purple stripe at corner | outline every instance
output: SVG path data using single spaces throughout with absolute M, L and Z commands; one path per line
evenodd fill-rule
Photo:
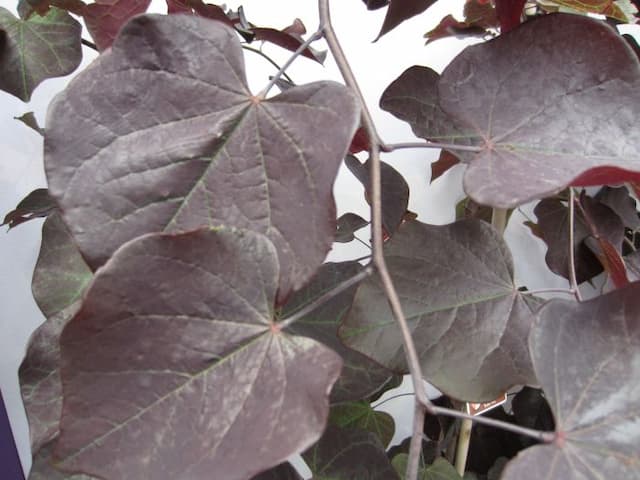
M 6 411 L 1 391 L 0 392 L 0 478 L 3 480 L 24 480 L 24 478 L 18 453 L 11 429 L 8 417 Z

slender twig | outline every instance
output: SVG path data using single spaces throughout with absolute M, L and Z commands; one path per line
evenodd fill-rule
M 416 394 L 413 392 L 407 392 L 409 393 L 404 393 L 395 395 L 388 398 L 374 405 L 371 405 L 372 409 L 376 409 L 388 402 L 396 399 L 399 398 L 407 396 L 413 396 Z
M 530 290 L 520 292 L 521 295 L 535 295 L 547 293 L 561 293 L 573 296 L 575 296 L 575 292 L 573 289 L 553 288 L 548 288 L 544 289 Z
M 477 146 L 467 146 L 463 145 L 429 142 L 407 142 L 405 143 L 386 144 L 382 147 L 382 151 L 387 152 L 392 152 L 396 150 L 403 149 L 423 148 L 436 149 L 442 149 L 473 152 L 478 152 L 482 151 L 482 148 Z
M 295 313 L 279 322 L 277 326 L 281 329 L 284 329 L 303 318 L 333 298 L 361 281 L 372 273 L 373 270 L 369 265 L 352 277 L 344 281 L 306 305 Z
M 302 43 L 269 81 L 269 82 L 263 90 L 257 97 L 263 100 L 271 89 L 277 82 L 284 73 L 291 65 L 310 45 L 310 44 L 323 37 L 323 31 L 319 28 Z
M 570 285 L 575 294 L 575 296 L 578 301 L 582 301 L 582 297 L 578 285 L 576 274 L 574 239 L 575 211 L 575 194 L 572 188 L 569 188 L 569 269 Z
M 93 42 L 90 41 L 83 38 L 81 40 L 81 44 L 82 44 L 96 51 L 98 51 L 97 45 Z
M 397 293 L 395 289 L 386 265 L 382 249 L 383 245 L 381 203 L 381 183 L 380 148 L 383 144 L 376 130 L 375 125 L 358 84 L 338 40 L 332 25 L 330 15 L 329 0 L 318 0 L 320 25 L 330 50 L 346 83 L 360 99 L 362 116 L 361 121 L 367 133 L 370 143 L 369 151 L 371 163 L 370 177 L 373 261 L 392 312 L 401 332 L 406 359 L 416 395 L 416 404 L 406 478 L 412 480 L 417 478 L 422 441 L 422 435 L 424 424 L 424 412 L 432 406 L 426 394 L 418 355 Z
M 468 419 L 475 423 L 481 424 L 501 429 L 532 438 L 544 443 L 552 443 L 556 438 L 556 433 L 552 431 L 544 431 L 536 430 L 509 423 L 480 415 L 474 416 L 461 411 L 432 405 L 431 409 L 431 413 L 460 419 Z
M 252 47 L 246 44 L 241 44 L 241 47 L 245 50 L 258 54 L 266 60 L 279 71 L 282 70 L 281 66 L 277 63 L 270 57 L 261 50 Z M 295 83 L 287 74 L 286 72 L 282 71 L 281 75 L 288 81 L 292 83 Z
M 358 241 L 363 245 L 370 249 L 372 248 L 371 245 L 370 245 L 364 241 L 354 234 L 354 238 Z
M 371 254 L 363 256 L 352 260 L 351 261 L 355 262 L 359 262 L 365 260 L 370 260 L 371 258 Z
M 471 419 L 462 419 L 460 429 L 458 436 L 458 440 L 455 461 L 455 467 L 458 474 L 463 477 L 465 472 L 473 424 Z

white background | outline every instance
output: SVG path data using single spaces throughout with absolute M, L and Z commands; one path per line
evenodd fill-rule
M 369 13 L 361 0 L 337 0 L 332 2 L 333 23 L 385 142 L 410 141 L 414 139 L 409 127 L 378 108 L 378 100 L 385 87 L 411 65 L 420 64 L 440 71 L 467 43 L 454 39 L 446 39 L 424 46 L 423 34 L 435 26 L 442 17 L 451 12 L 460 17 L 463 0 L 442 0 L 425 13 L 406 22 L 376 43 L 372 43 L 382 23 L 385 9 Z M 26 472 L 30 464 L 26 420 L 19 395 L 17 373 L 30 333 L 44 320 L 31 296 L 30 283 L 39 247 L 41 220 L 19 226 L 8 233 L 0 232 L 0 370 L 0 384 Z M 40 135 L 12 118 L 33 110 L 44 128 L 46 108 L 52 97 L 69 82 L 67 78 L 47 80 L 35 90 L 31 102 L 26 104 L 4 92 L 0 92 L 0 218 L 33 189 L 46 186 L 42 163 L 42 141 Z M 429 186 L 430 163 L 437 159 L 438 151 L 421 150 L 400 151 L 382 158 L 396 167 L 410 183 L 411 195 L 409 208 L 419 214 L 419 220 L 431 223 L 446 223 L 453 220 L 455 203 L 462 198 L 460 182 L 462 169 L 457 167 L 447 176 Z M 506 236 L 516 255 L 516 279 L 532 289 L 567 285 L 565 281 L 546 271 L 543 259 L 545 247 L 522 226 L 523 216 L 514 214 Z M 233 9 L 243 4 L 248 20 L 261 26 L 285 27 L 296 17 L 301 18 L 311 33 L 319 23 L 315 0 L 245 0 L 225 2 Z M 368 219 L 368 208 L 363 199 L 363 189 L 348 171 L 341 171 L 335 188 L 339 214 L 351 210 Z M 329 55 L 323 67 L 303 57 L 297 60 L 288 72 L 296 83 L 325 79 L 341 80 L 333 59 Z M 413 401 L 409 396 L 385 404 L 397 418 L 396 442 L 409 435 Z M 246 53 L 251 88 L 257 93 L 274 69 L 257 55 Z M 354 241 L 350 246 L 341 246 L 329 255 L 331 259 L 354 258 L 368 252 Z M 265 51 L 281 64 L 288 58 L 289 53 L 273 46 L 265 46 Z M 96 56 L 90 49 L 83 48 L 84 66 Z M 14 11 L 18 0 L 0 0 L 0 5 Z M 151 11 L 165 12 L 164 1 L 154 0 Z M 317 42 L 315 48 L 326 49 L 322 42 Z

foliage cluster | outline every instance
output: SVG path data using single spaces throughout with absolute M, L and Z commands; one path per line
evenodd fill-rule
M 167 0 L 168 15 L 144 14 L 150 1 L 20 0 L 17 17 L 0 8 L 0 89 L 27 101 L 41 80 L 73 72 L 80 62 L 83 43 L 102 53 L 51 102 L 44 130 L 29 113 L 18 119 L 44 135 L 44 158 L 48 188 L 32 192 L 3 221 L 10 227 L 45 216 L 41 251 L 33 277 L 33 294 L 47 320 L 33 335 L 20 374 L 34 457 L 30 479 L 300 479 L 286 459 L 300 452 L 316 479 L 461 479 L 640 479 L 640 265 L 636 198 L 640 193 L 640 62 L 636 41 L 617 32 L 616 23 L 634 21 L 630 1 L 467 0 L 464 21 L 449 16 L 425 36 L 428 42 L 449 35 L 479 35 L 492 39 L 465 49 L 440 75 L 426 66 L 409 67 L 381 95 L 381 108 L 407 122 L 422 141 L 388 145 L 380 139 L 331 25 L 328 0 L 318 0 L 321 26 L 309 36 L 299 19 L 283 30 L 254 25 L 243 14 L 197 0 Z M 402 148 L 441 148 L 431 180 L 463 162 L 465 194 L 456 223 L 435 226 L 422 223 L 407 208 L 410 192 L 404 177 L 379 157 Z M 530 230 L 547 244 L 547 267 L 568 280 L 567 299 L 545 300 L 514 281 L 513 260 L 501 234 L 512 210 L 528 202 L 537 202 Z M 322 264 L 333 242 L 352 242 L 369 221 L 351 212 L 336 219 L 332 187 L 342 161 L 363 184 L 371 209 L 371 258 Z M 394 431 L 393 418 L 374 409 L 379 396 L 411 372 L 415 390 L 414 434 L 401 445 L 387 448 Z M 248 91 L 242 50 L 264 40 L 294 52 L 260 93 Z M 299 56 L 322 63 L 325 54 L 310 46 L 323 36 L 342 71 L 346 85 L 325 81 L 296 86 L 284 70 Z M 368 0 L 368 9 L 388 7 L 379 37 L 430 7 L 435 0 Z M 507 395 L 510 406 L 475 416 L 460 410 Z M 601 295 L 583 301 L 579 286 L 605 271 Z M 433 402 L 425 396 L 423 378 L 445 394 Z M 467 456 L 464 436 L 469 420 L 477 422 Z M 94 41 L 83 40 L 76 16 L 82 17 Z M 590 19 L 585 13 L 602 13 L 608 20 Z M 364 164 L 354 153 L 369 152 Z

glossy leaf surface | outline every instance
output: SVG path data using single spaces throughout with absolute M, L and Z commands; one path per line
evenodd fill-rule
M 107 478 L 166 479 L 185 478 L 209 480 L 212 472 L 224 472 L 227 480 L 243 480 L 278 464 L 318 440 L 327 419 L 329 390 L 339 375 L 341 360 L 336 354 L 316 341 L 283 333 L 272 320 L 279 275 L 277 251 L 266 237 L 255 232 L 225 229 L 203 229 L 181 234 L 150 234 L 125 244 L 96 275 L 86 294 L 81 309 L 64 330 L 61 339 L 63 392 L 65 396 L 60 437 L 55 454 L 62 468 Z
M 62 76 L 72 72 L 79 66 L 82 57 L 81 46 L 81 25 L 63 10 L 51 8 L 45 16 L 33 15 L 26 20 L 16 18 L 7 9 L 0 7 L 0 30 L 4 31 L 4 39 L 0 55 L 0 67 L 2 71 L 0 78 L 0 89 L 13 95 L 26 102 L 30 100 L 32 92 L 45 79 Z
M 241 48 L 234 32 L 218 22 L 187 15 L 140 15 L 125 26 L 112 48 L 81 73 L 53 103 L 48 114 L 51 119 L 45 139 L 45 162 L 51 193 L 56 198 L 84 256 L 93 268 L 103 264 L 120 244 L 147 232 L 188 230 L 203 225 L 232 225 L 265 233 L 278 248 L 282 275 L 279 298 L 283 298 L 307 281 L 329 250 L 336 229 L 332 183 L 358 123 L 357 99 L 343 86 L 330 82 L 319 82 L 291 89 L 266 101 L 255 98 L 247 89 Z
M 92 273 L 84 262 L 58 212 L 48 217 L 43 226 L 41 247 L 32 282 L 32 289 L 35 301 L 47 319 L 31 336 L 25 358 L 20 366 L 19 375 L 22 396 L 29 423 L 31 449 L 36 453 L 44 443 L 49 441 L 57 434 L 62 406 L 62 387 L 59 374 L 60 362 L 59 338 L 63 328 L 77 311 L 80 305 L 81 297 L 92 277 Z
M 313 478 L 320 480 L 348 480 L 357 479 L 380 480 L 396 480 L 400 479 L 386 455 L 384 448 L 376 436 L 369 432 L 356 429 L 344 429 L 330 424 L 326 429 L 322 437 L 314 447 L 302 454 L 313 474 Z
M 512 385 L 536 382 L 525 346 L 532 316 L 531 311 L 538 303 L 532 296 L 522 296 L 514 286 L 512 259 L 506 245 L 489 224 L 475 220 L 466 220 L 443 226 L 434 226 L 413 222 L 405 222 L 385 245 L 384 252 L 389 271 L 397 290 L 415 342 L 425 378 L 440 390 L 458 399 L 474 401 L 491 401 Z M 373 277 L 363 282 L 358 289 L 353 305 L 339 334 L 345 343 L 389 367 L 402 371 L 406 369 L 401 337 L 385 298 L 379 278 Z
M 464 178 L 465 191 L 479 203 L 502 208 L 508 208 L 558 192 L 570 184 L 581 186 L 611 184 L 640 177 L 640 121 L 640 65 L 636 56 L 615 30 L 600 21 L 576 15 L 552 14 L 527 22 L 508 34 L 482 44 L 468 47 L 444 70 L 439 82 L 439 105 L 466 130 L 472 130 L 482 141 L 482 151 L 471 161 Z M 546 68 L 531 68 L 532 64 L 544 64 Z
M 637 446 L 640 441 L 640 283 L 633 283 L 627 287 L 585 302 L 578 303 L 554 299 L 540 310 L 530 338 L 530 348 L 535 369 L 555 417 L 558 438 L 554 444 L 532 447 L 524 451 L 508 465 L 502 478 L 506 480 L 525 480 L 545 478 L 552 480 L 576 480 L 601 478 L 640 479 L 640 456 Z
M 352 304 L 356 287 L 354 286 L 331 299 L 291 325 L 287 330 L 296 334 L 312 338 L 331 348 L 343 358 L 343 367 L 340 377 L 332 389 L 331 398 L 332 403 L 359 400 L 377 392 L 389 381 L 392 375 L 390 371 L 358 352 L 346 347 L 338 337 L 338 328 Z M 327 263 L 321 266 L 308 285 L 293 294 L 282 310 L 282 318 L 288 317 L 345 281 L 356 275 L 363 268 L 356 262 L 344 262 L 340 263 Z
M 136 15 L 146 12 L 152 0 L 99 0 L 86 6 L 84 10 L 84 19 L 87 27 L 99 50 L 102 51 L 111 46 L 122 26 L 131 18 Z

